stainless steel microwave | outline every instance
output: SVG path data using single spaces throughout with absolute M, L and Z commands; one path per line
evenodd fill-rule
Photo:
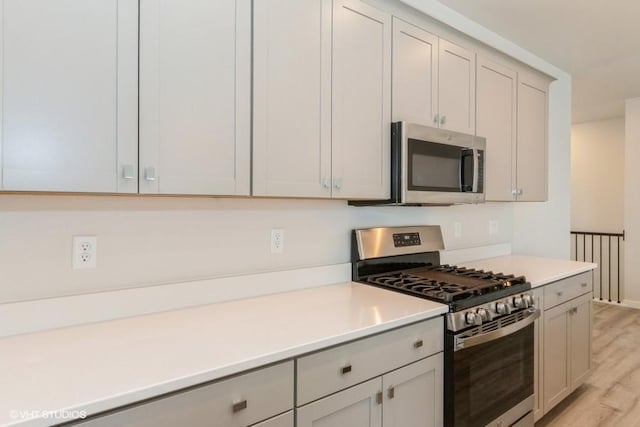
M 486 143 L 484 138 L 471 135 L 404 122 L 392 123 L 391 184 L 391 204 L 402 205 L 443 205 L 473 203 L 483 203 L 485 199 L 484 187 L 485 155 Z

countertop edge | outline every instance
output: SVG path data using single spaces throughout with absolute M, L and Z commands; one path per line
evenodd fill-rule
M 545 286 L 558 281 L 572 276 L 591 271 L 595 270 L 598 264 L 586 263 L 587 265 L 568 272 L 551 276 L 542 280 L 539 280 L 534 283 L 531 283 L 533 289 L 540 287 Z

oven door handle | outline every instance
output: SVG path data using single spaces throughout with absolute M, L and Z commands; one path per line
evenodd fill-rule
M 465 338 L 455 338 L 455 347 L 454 352 L 499 339 L 503 337 L 514 333 L 532 324 L 537 319 L 540 317 L 540 310 L 533 308 L 531 308 L 525 311 L 525 317 L 521 320 L 517 322 L 490 332 Z

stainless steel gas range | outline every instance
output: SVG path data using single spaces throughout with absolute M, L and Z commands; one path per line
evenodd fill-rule
M 444 248 L 440 226 L 416 226 L 409 227 L 378 228 L 354 230 L 352 240 L 353 279 L 359 282 L 447 304 L 449 308 L 445 323 L 445 361 L 444 418 L 445 426 L 466 427 L 486 426 L 507 427 L 533 426 L 534 346 L 533 323 L 540 314 L 534 303 L 531 286 L 524 277 L 483 271 L 440 264 L 439 251 Z

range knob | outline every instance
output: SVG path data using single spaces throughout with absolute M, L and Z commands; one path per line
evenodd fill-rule
M 482 320 L 480 316 L 476 313 L 472 312 L 467 312 L 465 315 L 465 320 L 467 324 L 472 325 L 476 325 L 478 326 L 482 324 Z
M 532 295 L 528 294 L 526 294 L 522 296 L 522 297 L 524 301 L 527 305 L 527 307 L 531 307 L 534 306 L 534 301 Z
M 517 296 L 513 298 L 513 304 L 516 308 L 521 309 L 527 308 L 527 306 L 522 296 Z
M 477 311 L 477 315 L 480 317 L 482 322 L 490 321 L 491 320 L 489 311 L 484 308 L 479 308 Z
M 509 314 L 509 307 L 503 302 L 497 302 L 495 305 L 495 310 L 499 315 Z

